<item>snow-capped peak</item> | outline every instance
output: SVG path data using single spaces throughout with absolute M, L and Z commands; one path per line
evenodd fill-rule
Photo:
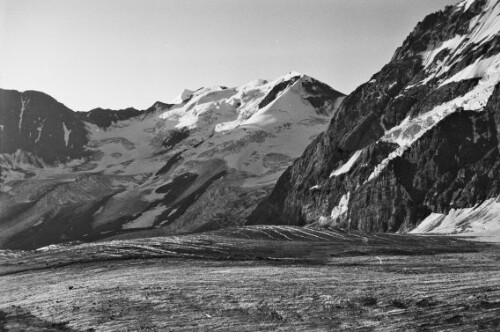
M 456 7 L 458 9 L 463 9 L 464 12 L 468 10 L 477 0 L 463 0 L 457 4 Z M 491 8 L 494 6 L 498 4 L 497 0 L 486 0 L 487 4 L 488 5 L 484 8 Z
M 184 102 L 186 100 L 191 97 L 194 91 L 188 89 L 184 89 L 180 94 L 169 103 L 174 104 L 180 104 Z
M 6 154 L 0 157 L 0 190 L 32 201 L 32 187 L 56 188 L 46 195 L 46 190 L 35 190 L 43 196 L 26 214 L 18 218 L 23 221 L 23 230 L 60 221 L 59 216 L 53 217 L 52 208 L 60 205 L 65 217 L 75 212 L 80 213 L 73 205 L 98 206 L 89 203 L 95 201 L 100 207 L 89 212 L 88 224 L 92 231 L 129 229 L 158 227 L 173 228 L 183 232 L 208 223 L 213 216 L 226 215 L 243 220 L 262 195 L 269 191 L 279 176 L 318 134 L 325 130 L 330 122 L 332 110 L 343 95 L 315 80 L 307 80 L 300 74 L 293 72 L 271 81 L 255 80 L 239 87 L 214 86 L 182 91 L 172 105 L 157 102 L 143 112 L 135 109 L 113 110 L 97 109 L 76 119 L 81 122 L 88 143 L 80 158 L 49 167 L 27 154 Z M 55 127 L 60 136 L 61 146 L 68 147 L 74 143 L 78 130 L 70 117 Z M 34 124 L 35 139 L 39 138 L 43 122 Z M 18 133 L 19 115 L 23 106 L 19 102 L 18 117 L 11 122 Z M 210 208 L 210 212 L 191 215 L 199 208 Z M 35 246 L 42 246 L 49 243 L 42 241 Z M 37 232 L 38 239 L 46 235 Z M 70 234 L 77 239 L 81 234 Z M 112 197 L 104 202 L 103 196 Z M 43 180 L 35 182 L 30 179 Z
M 300 73 L 295 71 L 290 71 L 290 72 L 282 77 L 282 80 L 286 80 L 290 79 L 294 77 L 301 76 L 302 76 L 304 75 Z
M 457 3 L 457 8 L 463 8 L 465 12 L 466 11 L 467 11 L 472 4 L 473 4 L 475 0 L 462 0 L 458 5 Z
M 470 20 L 466 33 L 457 34 L 449 39 L 435 45 L 430 45 L 429 49 L 421 54 L 423 60 L 423 64 L 428 73 L 427 77 L 417 84 L 427 84 L 431 79 L 443 77 L 459 62 L 471 53 L 476 52 L 484 45 L 497 37 L 500 32 L 500 21 L 498 18 L 500 15 L 500 2 L 493 0 L 488 0 L 484 6 L 482 11 Z M 467 0 L 458 4 L 456 8 L 459 10 L 463 8 L 465 13 L 476 0 Z M 446 54 L 442 59 L 436 60 L 436 56 Z

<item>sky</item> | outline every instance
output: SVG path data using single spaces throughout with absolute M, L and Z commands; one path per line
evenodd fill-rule
M 418 22 L 429 14 L 459 0 L 0 0 L 0 87 L 7 89 L 44 91 L 75 111 L 86 111 L 98 107 L 118 109 L 128 107 L 147 108 L 157 101 L 169 102 L 182 90 L 216 85 L 237 86 L 258 78 L 274 79 L 293 70 L 316 78 L 345 93 L 351 92 L 389 61 L 393 53 Z

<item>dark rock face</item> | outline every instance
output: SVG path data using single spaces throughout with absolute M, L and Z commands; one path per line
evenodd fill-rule
M 96 124 L 98 126 L 102 128 L 106 128 L 117 122 L 122 120 L 126 120 L 140 115 L 141 111 L 134 108 L 128 108 L 120 110 L 116 110 L 97 108 L 87 112 L 82 112 L 78 114 L 80 118 L 90 123 Z
M 432 212 L 447 213 L 451 209 L 471 207 L 477 203 L 500 194 L 500 156 L 496 134 L 496 127 L 491 113 L 481 113 L 470 111 L 463 111 L 452 114 L 423 136 L 418 143 L 411 147 L 400 157 L 395 158 L 376 179 L 358 187 L 349 188 L 351 204 L 345 220 L 340 226 L 371 232 L 395 232 L 401 230 L 411 230 L 423 219 Z M 358 173 L 362 173 L 362 166 L 350 173 L 352 178 Z
M 500 84 L 497 84 L 493 93 L 489 100 L 487 105 L 486 106 L 486 110 L 492 114 L 495 122 L 497 126 L 496 125 L 497 131 L 497 139 L 499 143 L 499 150 L 500 148 Z
M 329 104 L 334 100 L 342 100 L 338 98 L 344 97 L 345 95 L 333 89 L 329 86 L 321 82 L 314 79 L 309 80 L 311 81 L 303 81 L 302 85 L 305 91 L 311 95 L 304 98 L 314 106 L 318 111 L 318 113 L 326 115 L 329 114 L 329 111 L 334 105 Z
M 183 129 L 179 129 L 173 130 L 171 134 L 163 141 L 162 146 L 169 150 L 176 146 L 178 143 L 189 137 L 189 129 L 185 128 L 181 128 Z
M 98 108 L 93 109 L 88 112 L 76 112 L 77 117 L 84 121 L 94 124 L 101 128 L 106 128 L 119 121 L 122 121 L 137 117 L 146 115 L 155 111 L 159 108 L 163 110 L 169 109 L 172 105 L 164 103 L 157 101 L 152 106 L 145 110 L 140 110 L 130 107 L 125 109 L 115 110 L 108 109 Z
M 391 61 L 368 81 L 346 97 L 333 118 L 327 131 L 316 138 L 294 164 L 284 172 L 271 194 L 259 204 L 247 221 L 251 224 L 279 224 L 300 225 L 322 223 L 367 231 L 393 232 L 410 230 L 432 212 L 447 213 L 450 209 L 471 207 L 499 194 L 498 169 L 500 161 L 498 128 L 499 120 L 499 88 L 498 83 L 484 110 L 465 111 L 456 105 L 450 105 L 451 113 L 437 120 L 432 119 L 432 111 L 438 106 L 466 95 L 481 84 L 479 76 L 453 80 L 452 77 L 468 66 L 500 52 L 500 36 L 496 35 L 482 39 L 480 44 L 467 36 L 487 17 L 485 11 L 491 9 L 489 1 L 477 0 L 466 11 L 463 7 L 451 6 L 440 12 L 430 15 L 421 22 L 396 51 Z M 400 146 L 384 138 L 391 129 L 429 114 L 429 128 L 423 131 L 419 123 L 403 128 L 400 137 L 414 137 L 409 146 L 396 156 L 391 156 Z M 424 56 L 451 39 L 463 37 L 463 41 L 455 48 L 443 47 L 430 61 Z M 344 172 L 335 176 L 330 175 L 352 160 L 352 165 Z M 445 65 L 448 70 L 440 72 Z
M 381 123 L 384 114 L 392 112 L 398 114 L 398 119 L 403 120 L 409 110 L 408 105 L 412 105 L 418 101 L 413 95 L 406 97 L 404 101 L 395 101 L 390 97 L 397 95 L 402 88 L 409 83 L 415 74 L 422 69 L 419 58 L 409 58 L 385 66 L 375 77 L 381 83 L 377 84 L 367 83 L 359 87 L 351 94 L 345 98 L 339 110 L 332 119 L 329 129 L 310 144 L 302 156 L 283 174 L 269 198 L 263 201 L 249 219 L 250 223 L 271 223 L 299 225 L 304 225 L 308 219 L 302 213 L 302 207 L 306 201 L 313 200 L 317 205 L 320 201 L 325 203 L 332 199 L 337 203 L 345 192 L 334 190 L 330 193 L 335 197 L 323 197 L 317 200 L 318 192 L 308 191 L 320 181 L 327 181 L 332 170 L 342 162 L 348 160 L 354 151 L 377 141 L 384 133 Z M 342 183 L 331 183 L 332 188 L 341 187 Z M 395 77 L 397 90 L 390 86 Z
M 202 182 L 198 188 L 191 192 L 187 193 L 188 188 L 186 185 L 192 184 L 196 179 L 198 175 L 189 173 L 181 175 L 180 180 L 176 179 L 173 180 L 181 183 L 175 183 L 170 187 L 173 189 L 168 188 L 164 189 L 169 191 L 167 195 L 165 195 L 161 204 L 166 206 L 168 208 L 156 219 L 155 223 L 166 225 L 163 227 L 168 227 L 170 222 L 174 221 L 184 214 L 189 207 L 209 188 L 211 184 L 227 174 L 225 170 L 215 174 L 211 177 Z
M 177 153 L 170 158 L 165 165 L 160 168 L 157 172 L 156 175 L 160 175 L 168 172 L 175 164 L 181 160 L 182 160 L 182 156 L 181 156 L 184 151 L 180 151 L 182 152 Z
M 111 179 L 104 176 L 87 174 L 78 176 L 71 182 L 52 184 L 42 190 L 37 190 L 31 193 L 32 201 L 23 205 L 16 215 L 4 216 L 0 215 L 0 245 L 4 248 L 21 249 L 33 249 L 53 243 L 74 240 L 80 240 L 93 232 L 99 233 L 102 229 L 94 229 L 90 221 L 94 213 L 114 194 L 119 191 L 112 186 Z M 16 224 L 16 227 L 9 227 L 9 224 Z M 19 204 L 14 200 L 12 204 Z
M 273 87 L 260 103 L 259 102 L 258 108 L 260 109 L 265 107 L 276 99 L 279 93 L 283 91 L 287 88 L 295 83 L 300 77 L 301 76 L 295 76 L 287 80 L 285 80 L 282 82 Z
M 12 90 L 0 90 L 0 129 L 1 136 L 0 153 L 13 153 L 18 149 L 32 153 L 48 163 L 52 163 L 81 157 L 85 155 L 85 146 L 88 142 L 86 129 L 82 121 L 76 117 L 74 112 L 44 93 L 33 91 L 20 92 Z

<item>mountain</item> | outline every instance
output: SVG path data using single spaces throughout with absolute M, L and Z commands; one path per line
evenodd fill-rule
M 301 154 L 308 143 L 324 130 L 345 95 L 310 77 L 296 73 L 290 73 L 273 81 L 257 80 L 240 87 L 230 88 L 218 86 L 183 92 L 175 104 L 156 103 L 146 110 L 127 109 L 121 110 L 95 109 L 85 113 L 72 111 L 49 96 L 38 92 L 1 91 L 1 140 L 0 169 L 2 173 L 0 187 L 0 248 L 15 248 L 32 249 L 56 242 L 90 240 L 111 237 L 183 233 L 243 224 L 260 199 L 268 194 L 283 171 Z
M 62 162 L 83 156 L 84 147 L 88 142 L 85 127 L 73 111 L 46 94 L 35 91 L 17 92 L 19 91 L 0 89 L 0 128 L 1 132 L 0 153 L 5 154 L 11 154 L 19 150 L 35 155 L 47 163 Z
M 396 51 L 390 62 L 347 97 L 333 117 L 327 130 L 316 138 L 299 158 L 281 176 L 271 194 L 258 205 L 249 218 L 249 224 L 280 224 L 342 227 L 370 232 L 434 232 L 485 234 L 500 233 L 500 39 L 500 2 L 496 0 L 467 0 L 426 17 L 413 31 Z

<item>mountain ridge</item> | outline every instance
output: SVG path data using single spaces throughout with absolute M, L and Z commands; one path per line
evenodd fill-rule
M 212 229 L 241 224 L 259 199 L 265 195 L 284 168 L 300 154 L 308 141 L 324 129 L 331 115 L 339 105 L 343 95 L 311 77 L 296 73 L 291 73 L 272 81 L 256 80 L 240 87 L 229 88 L 220 86 L 198 89 L 180 104 L 167 104 L 158 102 L 146 110 L 140 111 L 132 108 L 121 110 L 95 109 L 87 113 L 75 112 L 71 113 L 73 119 L 82 129 L 82 150 L 70 158 L 52 159 L 34 149 L 24 149 L 20 146 L 0 154 L 2 177 L 0 247 L 32 248 L 62 241 L 90 240 L 142 230 L 161 231 L 167 234 L 174 234 L 202 229 Z M 53 149 L 59 141 L 64 141 L 64 135 L 51 137 L 48 126 L 41 134 L 57 142 L 44 141 L 44 145 Z M 16 104 L 18 109 L 10 112 L 10 123 L 19 121 L 22 106 Z M 57 116 L 51 116 L 58 121 L 53 125 L 63 129 L 66 123 Z M 23 114 L 36 114 L 38 108 L 32 108 Z M 69 132 L 70 142 L 75 133 Z
M 441 207 L 437 208 L 431 197 L 423 200 L 421 193 L 413 197 L 408 193 L 426 192 L 432 187 L 432 181 L 423 183 L 422 175 L 407 175 L 404 168 L 394 174 L 396 164 L 408 157 L 413 146 L 422 145 L 427 136 L 436 134 L 447 121 L 456 121 L 456 126 L 467 128 L 472 134 L 463 134 L 462 140 L 470 139 L 477 145 L 486 144 L 497 148 L 497 137 L 488 134 L 499 127 L 493 119 L 498 119 L 498 103 L 493 101 L 498 92 L 500 43 L 498 31 L 500 27 L 498 16 L 500 9 L 498 1 L 478 0 L 447 7 L 442 11 L 430 15 L 420 22 L 396 51 L 390 62 L 346 98 L 332 119 L 328 130 L 313 141 L 306 150 L 282 176 L 270 196 L 261 202 L 249 218 L 251 224 L 329 225 L 368 231 L 409 231 L 432 213 L 447 213 L 452 209 L 469 208 L 497 194 L 496 178 L 497 150 L 492 160 L 480 169 L 490 182 L 484 189 L 474 177 L 474 173 L 466 170 L 471 168 L 472 156 L 480 157 L 473 151 L 465 150 L 468 143 L 457 147 L 461 154 L 471 156 L 457 164 L 451 159 L 439 159 L 440 145 L 426 141 L 427 149 L 432 151 L 426 172 L 433 174 L 433 163 L 440 166 L 433 176 L 444 177 L 438 190 L 444 197 Z M 486 111 L 487 121 L 481 115 L 459 116 L 453 115 L 467 110 L 483 112 L 490 99 L 491 111 Z M 477 192 L 474 200 L 458 199 L 461 195 L 465 197 L 470 190 Z M 413 157 L 405 167 L 416 167 L 417 160 Z M 491 122 L 488 126 L 476 127 L 476 121 Z M 452 133 L 448 132 L 442 139 L 448 141 Z M 455 176 L 462 173 L 468 175 L 463 179 Z M 477 140 L 484 135 L 488 140 Z

